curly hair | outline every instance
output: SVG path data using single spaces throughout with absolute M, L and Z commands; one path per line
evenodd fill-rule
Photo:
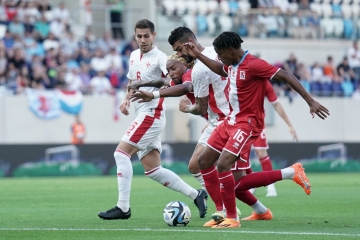
M 196 40 L 196 36 L 194 34 L 189 28 L 185 27 L 179 27 L 173 30 L 168 38 L 168 41 L 170 45 L 174 45 L 174 43 L 178 41 L 185 42 L 189 40 L 190 39 Z
M 172 55 L 168 56 L 168 59 L 166 60 L 175 60 L 180 62 L 187 66 L 187 68 L 193 68 L 194 64 L 195 64 L 195 60 L 194 59 L 190 62 L 188 64 L 187 60 L 182 57 L 180 57 L 176 54 L 178 53 L 173 53 Z
M 241 43 L 243 43 L 244 42 L 238 34 L 234 32 L 223 32 L 213 41 L 213 45 L 215 49 L 222 50 L 231 48 L 238 49 L 241 47 Z

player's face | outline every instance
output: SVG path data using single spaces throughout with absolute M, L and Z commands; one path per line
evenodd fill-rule
M 182 80 L 182 77 L 185 73 L 187 69 L 187 68 L 184 64 L 179 61 L 173 60 L 173 59 L 167 61 L 166 67 L 169 74 L 169 75 L 176 85 L 177 84 L 181 84 Z
M 176 52 L 179 57 L 183 57 L 189 64 L 192 60 L 193 61 L 194 58 L 190 56 L 185 46 L 182 45 L 185 43 L 179 41 L 175 42 L 172 46 L 173 50 Z M 188 41 L 192 41 L 191 39 Z
M 218 59 L 225 65 L 229 66 L 233 64 L 233 54 L 231 54 L 231 51 L 227 50 L 221 50 L 215 49 L 215 50 L 218 55 Z
M 155 40 L 156 33 L 151 33 L 151 31 L 149 28 L 143 29 L 136 28 L 135 31 L 135 38 L 137 43 L 138 43 L 140 50 L 142 53 L 146 53 L 152 50 L 153 46 L 154 38 Z

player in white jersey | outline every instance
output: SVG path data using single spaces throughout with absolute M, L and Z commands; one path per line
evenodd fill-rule
M 206 215 L 206 192 L 203 190 L 197 190 L 188 185 L 173 172 L 167 169 L 161 167 L 160 155 L 161 151 L 161 142 L 160 135 L 164 128 L 166 121 L 164 111 L 163 98 L 158 97 L 149 102 L 143 103 L 135 103 L 135 118 L 118 145 L 114 154 L 117 167 L 117 175 L 119 196 L 117 205 L 105 212 L 101 212 L 97 215 L 103 219 L 109 220 L 120 219 L 127 219 L 131 217 L 130 204 L 130 197 L 131 183 L 133 172 L 130 157 L 136 153 L 144 168 L 146 176 L 173 190 L 180 192 L 191 198 L 199 209 L 201 219 Z M 142 19 L 137 22 L 135 26 L 135 37 L 140 49 L 133 51 L 130 57 L 129 71 L 127 77 L 129 78 L 129 82 L 147 80 L 167 75 L 166 64 L 167 56 L 153 45 L 156 34 L 154 25 L 150 20 Z M 123 114 L 128 115 L 129 113 L 131 90 L 130 90 L 121 104 L 120 109 Z M 149 87 L 141 88 L 146 91 L 155 92 L 159 88 Z

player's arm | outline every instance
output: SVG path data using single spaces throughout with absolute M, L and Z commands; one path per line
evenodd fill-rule
M 192 92 L 192 85 L 189 81 L 185 83 L 181 84 L 170 87 L 159 91 L 151 92 L 144 91 L 140 90 L 136 90 L 131 96 L 131 101 L 133 102 L 139 100 L 139 103 L 145 102 L 149 102 L 154 99 L 157 98 L 173 97 L 177 97 L 182 96 L 191 92 Z
M 305 89 L 297 78 L 293 75 L 284 70 L 280 69 L 273 77 L 272 79 L 285 82 L 289 84 L 295 91 L 299 93 L 302 97 L 308 104 L 310 108 L 310 112 L 313 118 L 315 115 L 313 114 L 317 114 L 321 119 L 325 119 L 329 115 L 329 110 L 313 99 L 311 96 Z
M 130 106 L 130 98 L 133 93 L 134 90 L 130 89 L 129 86 L 131 84 L 132 80 L 130 78 L 128 81 L 128 90 L 119 108 L 122 114 L 123 113 L 125 115 L 129 115 L 129 110 L 128 110 Z
M 298 138 L 295 129 L 293 127 L 291 122 L 282 106 L 280 102 L 278 101 L 272 104 L 275 110 L 283 120 L 284 120 L 288 127 L 289 131 L 292 136 L 294 140 L 298 141 Z
M 136 90 L 140 88 L 141 87 L 153 87 L 160 88 L 164 86 L 170 86 L 170 78 L 160 78 L 162 79 L 150 80 L 132 81 L 132 82 L 129 86 L 128 84 L 128 89 Z
M 207 67 L 215 73 L 223 77 L 227 77 L 228 76 L 227 72 L 224 71 L 224 65 L 221 63 L 217 61 L 211 59 L 202 54 L 198 49 L 194 43 L 189 42 L 184 44 L 185 48 L 186 47 L 189 54 L 191 56 L 199 60 L 204 63 Z
M 192 105 L 190 99 L 185 96 L 184 96 L 180 99 L 179 106 L 179 110 L 185 113 L 190 113 L 196 115 L 203 115 L 207 113 L 208 105 L 208 96 L 201 98 L 195 98 L 195 103 L 196 104 Z

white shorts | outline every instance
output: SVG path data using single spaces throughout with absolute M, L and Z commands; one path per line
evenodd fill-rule
M 204 130 L 198 141 L 198 144 L 205 146 L 206 146 L 207 141 L 215 128 L 216 128 L 216 126 L 209 124 Z
M 162 150 L 161 145 L 161 140 L 160 136 L 165 127 L 166 121 L 165 119 L 161 119 L 155 118 L 146 114 L 139 114 L 133 121 L 123 137 L 122 136 L 122 141 L 126 142 L 138 148 L 139 150 L 137 153 L 139 160 L 140 160 L 147 154 L 154 149 L 156 149 L 161 153 Z

